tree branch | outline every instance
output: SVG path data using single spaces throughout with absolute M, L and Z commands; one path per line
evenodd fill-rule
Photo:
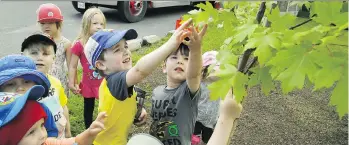
M 260 5 L 259 10 L 256 17 L 256 22 L 257 20 L 258 24 L 260 24 L 265 12 L 266 8 L 266 2 L 262 2 Z
M 312 21 L 312 19 L 310 19 L 294 26 L 289 28 L 291 30 L 292 30 L 303 25 Z

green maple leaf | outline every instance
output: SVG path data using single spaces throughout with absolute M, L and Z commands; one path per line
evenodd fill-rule
M 235 55 L 228 50 L 220 50 L 218 54 L 217 55 L 217 60 L 222 64 L 230 64 L 236 66 L 238 61 L 238 56 Z
M 231 78 L 236 74 L 237 70 L 238 69 L 234 66 L 230 64 L 225 64 L 220 66 L 220 70 L 217 74 L 217 76 L 224 79 L 225 78 Z M 222 67 L 223 66 L 225 67 Z
M 271 67 L 264 67 L 258 68 L 260 67 L 256 68 L 254 68 L 250 70 L 254 72 L 254 74 L 252 74 L 250 79 L 248 83 L 249 87 L 252 87 L 258 84 L 261 84 L 261 87 L 262 91 L 266 96 L 269 95 L 270 91 L 275 88 L 273 83 L 272 78 L 269 72 L 270 68 Z
M 293 1 L 288 5 L 291 6 L 296 5 L 300 8 L 301 8 L 303 4 L 304 4 L 307 9 L 309 9 L 311 4 L 309 3 L 311 2 L 305 1 Z
M 320 40 L 324 34 L 321 33 L 321 32 L 313 30 L 313 29 L 310 30 L 302 32 L 295 33 L 292 37 L 294 42 L 296 42 L 296 44 L 299 44 L 305 42 L 309 42 L 314 44 L 319 43 Z
M 343 4 L 344 3 L 339 1 L 335 2 L 321 2 L 315 1 L 312 3 L 311 14 L 312 15 L 317 14 L 317 17 L 314 18 L 314 22 L 315 21 L 324 25 L 329 25 L 332 23 L 336 24 L 337 25 L 341 25 L 347 22 L 348 22 L 348 12 L 346 12 L 342 13 L 341 11 Z
M 212 100 L 216 100 L 220 98 L 224 98 L 231 87 L 232 78 L 230 79 L 221 79 L 208 85 L 208 89 L 210 90 L 210 99 Z
M 343 45 L 347 50 L 348 40 L 348 33 L 344 33 L 344 34 L 337 36 L 327 36 L 322 38 L 321 40 L 324 45 Z
M 324 87 L 326 88 L 330 88 L 334 83 L 340 79 L 341 71 L 342 73 L 343 68 L 339 66 L 337 66 L 333 67 L 320 69 L 321 70 L 317 71 L 315 75 L 314 90 L 318 90 Z
M 339 80 L 343 70 L 343 66 L 347 65 L 347 60 L 340 57 L 335 57 L 330 53 L 329 52 L 327 46 L 321 45 L 319 46 L 314 48 L 314 50 L 310 52 L 310 57 L 312 57 L 312 59 L 317 65 L 321 67 L 314 75 L 314 77 L 309 79 L 314 83 L 314 90 L 316 90 L 320 89 L 324 87 L 329 88 L 337 81 Z
M 204 10 L 205 11 L 211 11 L 215 10 L 210 2 L 206 1 L 205 5 L 204 3 L 200 3 L 195 6 L 197 7 Z
M 227 9 L 231 9 L 235 7 L 238 3 L 239 2 L 231 1 L 224 1 L 223 6 L 223 7 Z
M 296 18 L 296 17 L 288 13 L 284 14 L 285 15 L 280 15 L 280 12 L 279 7 L 277 7 L 272 10 L 271 14 L 268 14 L 267 17 L 268 19 L 271 23 L 271 28 L 275 30 L 276 31 L 284 31 L 288 29 L 290 27 L 294 25 Z
M 340 118 L 341 118 L 346 114 L 348 113 L 348 68 L 346 65 L 345 72 L 341 77 L 341 79 L 337 82 L 336 86 L 333 91 L 330 100 L 330 105 L 332 105 L 336 106 L 336 110 L 338 113 Z
M 259 25 L 251 23 L 247 23 L 237 28 L 236 31 L 237 31 L 234 37 L 233 43 L 242 42 L 244 40 L 245 40 L 246 37 L 250 37 L 258 26 Z
M 247 95 L 247 91 L 246 91 L 245 87 L 248 82 L 248 77 L 242 73 L 241 72 L 237 72 L 235 76 L 234 75 L 232 83 L 233 89 L 233 93 L 237 102 L 241 102 L 246 95 Z
M 295 88 L 302 89 L 306 75 L 310 78 L 312 78 L 316 72 L 317 68 L 316 64 L 313 62 L 312 58 L 307 51 L 307 47 L 308 48 L 312 46 L 308 44 L 304 44 L 302 45 L 298 45 L 293 48 L 290 48 L 286 50 L 283 50 L 277 53 L 275 57 L 274 57 L 269 61 L 268 65 L 272 65 L 275 66 L 271 68 L 271 70 L 276 69 L 276 70 L 270 72 L 277 72 L 280 74 L 275 79 L 281 81 L 282 85 L 282 89 L 284 93 L 287 93 L 291 91 Z
M 207 24 L 207 22 L 210 17 L 210 13 L 206 11 L 202 11 L 204 12 L 201 12 L 197 14 L 195 15 L 197 15 L 195 19 L 195 23 L 197 24 L 201 22 L 206 22 Z
M 271 58 L 272 54 L 272 48 L 276 49 L 280 48 L 281 44 L 278 33 L 271 33 L 267 35 L 263 34 L 264 33 L 260 33 L 252 36 L 253 37 L 247 40 L 247 44 L 245 46 L 245 50 L 256 47 L 256 49 L 254 53 L 255 56 L 258 56 L 259 63 L 263 65 L 264 64 Z

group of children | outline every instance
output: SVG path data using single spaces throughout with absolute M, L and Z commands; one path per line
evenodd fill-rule
M 240 115 L 242 108 L 233 98 L 232 92 L 228 93 L 224 100 L 213 101 L 209 100 L 208 84 L 219 79 L 214 74 L 219 71 L 219 65 L 216 59 L 217 52 L 211 51 L 202 55 L 201 44 L 207 28 L 205 24 L 199 33 L 192 25 L 192 20 L 190 19 L 177 28 L 169 40 L 156 50 L 144 56 L 132 67 L 131 51 L 128 48 L 127 40 L 135 39 L 138 35 L 134 29 L 124 30 L 116 30 L 106 29 L 106 20 L 101 10 L 97 8 L 90 8 L 83 15 L 80 34 L 73 44 L 61 34 L 63 17 L 59 8 L 53 4 L 44 4 L 39 7 L 37 14 L 42 34 L 34 34 L 28 37 L 22 42 L 21 55 L 9 55 L 0 59 L 0 145 L 14 145 L 18 144 L 33 145 L 45 144 L 114 145 L 151 145 L 161 144 L 168 145 L 186 145 L 195 144 L 200 135 L 206 144 L 227 144 L 234 121 Z M 128 131 L 132 124 L 139 126 L 144 124 L 148 115 L 145 109 L 137 105 L 137 90 L 134 86 L 139 83 L 152 73 L 160 64 L 164 64 L 163 71 L 167 76 L 167 84 L 155 88 L 152 94 L 152 106 L 150 115 L 153 121 L 150 128 L 149 134 L 140 134 L 133 136 L 128 142 Z M 75 94 L 81 94 L 84 98 L 84 118 L 86 130 L 75 137 L 71 136 L 69 116 L 67 105 L 69 90 Z M 94 122 L 92 116 L 95 102 L 95 98 L 99 98 L 98 117 Z M 78 60 L 83 68 L 82 80 L 78 83 L 77 72 Z M 209 66 L 213 66 L 213 71 L 209 71 Z

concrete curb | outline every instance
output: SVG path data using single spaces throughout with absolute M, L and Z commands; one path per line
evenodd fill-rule
M 131 51 L 135 51 L 145 46 L 149 46 L 161 40 L 163 38 L 156 35 L 148 35 L 150 36 L 145 36 L 142 38 L 131 40 L 127 41 L 128 45 L 128 49 Z M 173 30 L 169 31 L 166 35 L 167 37 L 170 33 L 171 35 L 173 34 L 175 30 Z
M 162 38 L 156 35 L 148 35 L 150 36 L 146 36 L 142 38 L 131 40 L 127 41 L 128 45 L 128 49 L 131 51 L 135 51 L 145 46 L 149 46 L 161 40 Z

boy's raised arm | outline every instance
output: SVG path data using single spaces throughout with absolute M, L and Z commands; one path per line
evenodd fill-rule
M 160 65 L 173 50 L 177 48 L 184 39 L 186 37 L 191 33 L 184 30 L 184 29 L 188 27 L 192 22 L 192 19 L 190 19 L 184 23 L 178 28 L 167 42 L 157 49 L 146 55 L 141 58 L 136 64 L 136 65 L 129 70 L 126 75 L 126 82 L 128 86 L 131 86 L 138 83 L 146 77 Z
M 196 32 L 193 27 L 190 28 L 193 33 L 189 38 L 190 40 L 187 44 L 190 50 L 189 55 L 189 59 L 187 69 L 187 77 L 186 79 L 191 93 L 196 93 L 199 88 L 201 79 L 202 61 L 201 43 L 204 35 L 205 35 L 207 28 L 207 23 L 199 33 Z
M 216 125 L 213 133 L 207 145 L 228 145 L 230 138 L 232 132 L 233 134 L 236 126 L 236 119 L 238 119 L 239 118 L 242 111 L 242 106 L 239 102 L 238 104 L 233 97 L 231 90 L 230 90 L 226 96 L 223 102 L 220 107 L 220 113 L 219 118 Z

